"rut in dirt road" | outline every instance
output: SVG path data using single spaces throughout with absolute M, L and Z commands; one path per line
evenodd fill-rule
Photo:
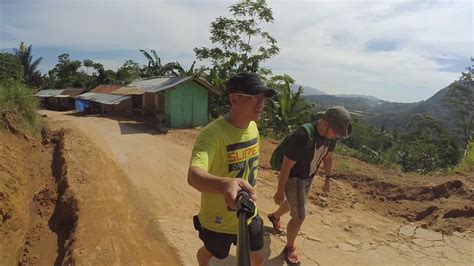
M 78 217 L 78 211 L 77 202 L 74 196 L 69 189 L 67 177 L 67 165 L 64 156 L 64 129 L 59 132 L 60 137 L 59 141 L 56 145 L 53 156 L 53 162 L 52 166 L 53 170 L 53 174 L 55 178 L 58 191 L 54 213 L 49 222 L 50 228 L 58 235 L 58 256 L 55 262 L 55 265 L 71 262 L 67 257 L 71 245 L 73 241 L 72 236 Z
M 50 132 L 42 131 L 44 160 L 50 161 L 50 169 L 44 169 L 41 178 L 45 184 L 43 188 L 33 196 L 30 206 L 31 220 L 30 220 L 22 255 L 18 262 L 19 265 L 42 263 L 60 265 L 73 262 L 68 259 L 69 248 L 72 243 L 71 237 L 78 218 L 78 212 L 77 203 L 73 195 L 68 191 L 67 174 L 67 166 L 63 155 L 64 145 L 64 131 L 48 133 Z

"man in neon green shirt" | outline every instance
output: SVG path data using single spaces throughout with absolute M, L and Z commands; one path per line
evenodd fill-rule
M 256 179 L 258 170 L 259 146 L 260 138 L 256 123 L 264 107 L 265 100 L 275 94 L 274 90 L 265 86 L 256 74 L 239 74 L 229 79 L 226 84 L 231 110 L 227 117 L 220 117 L 209 124 L 200 134 L 193 149 L 188 176 L 188 183 L 201 192 L 201 208 L 198 216 L 194 216 L 194 224 L 204 245 L 197 251 L 197 258 L 199 265 L 207 265 L 213 256 L 221 260 L 228 256 L 231 244 L 237 242 L 238 220 L 235 210 L 235 204 L 237 193 L 242 189 L 248 192 L 254 201 L 256 197 Z M 263 222 L 256 212 L 249 220 L 248 224 L 252 265 L 263 265 Z

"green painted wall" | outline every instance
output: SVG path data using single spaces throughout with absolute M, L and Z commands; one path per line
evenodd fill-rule
M 170 116 L 171 127 L 174 128 L 200 126 L 207 124 L 208 120 L 208 91 L 204 87 L 193 81 L 188 81 L 179 85 L 174 89 L 170 89 L 165 92 L 165 113 Z

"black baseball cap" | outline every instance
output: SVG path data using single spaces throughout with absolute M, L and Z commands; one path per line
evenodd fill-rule
M 277 93 L 273 89 L 266 86 L 263 83 L 257 75 L 252 73 L 242 73 L 232 77 L 226 82 L 225 86 L 229 94 L 232 93 L 236 93 L 240 92 L 245 94 L 254 95 L 264 93 L 265 97 L 270 98 L 268 97 L 272 97 Z

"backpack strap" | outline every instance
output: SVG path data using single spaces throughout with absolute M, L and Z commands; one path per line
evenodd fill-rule
M 307 133 L 309 137 L 308 145 L 313 145 L 315 141 L 314 129 L 314 125 L 311 123 L 306 123 L 302 125 L 305 130 Z M 317 172 L 318 168 L 319 170 L 319 164 L 314 172 L 310 173 L 310 177 L 313 178 Z M 322 162 L 321 160 L 320 165 Z M 327 156 L 327 153 L 326 154 Z
M 306 123 L 301 126 L 305 129 L 305 130 L 308 135 L 309 139 L 308 144 L 308 146 L 312 146 L 314 143 L 314 127 L 312 123 Z

